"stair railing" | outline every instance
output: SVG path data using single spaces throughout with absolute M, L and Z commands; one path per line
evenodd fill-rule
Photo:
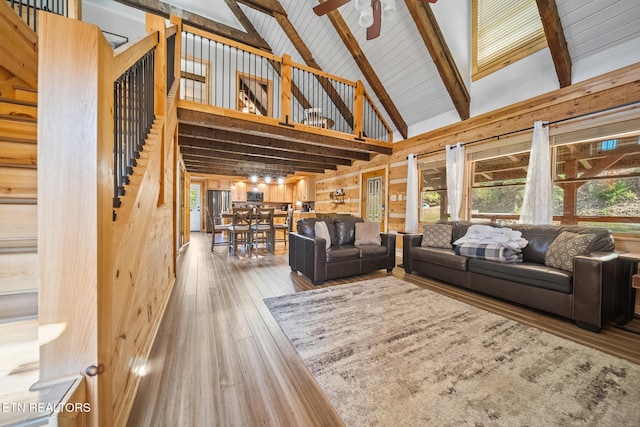
M 34 32 L 37 32 L 37 22 L 38 11 L 43 11 L 53 13 L 59 15 L 79 19 L 78 8 L 80 0 L 7 0 L 11 8 L 15 10 L 17 14 L 21 17 Z
M 119 77 L 114 81 L 114 189 L 113 206 L 116 208 L 121 206 L 120 196 L 125 195 L 125 185 L 129 184 L 129 178 L 140 156 L 147 135 L 155 119 L 154 108 L 154 48 L 149 51 Z

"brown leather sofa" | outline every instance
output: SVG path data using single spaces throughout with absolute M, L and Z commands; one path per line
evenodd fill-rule
M 338 217 L 336 218 L 304 218 L 297 221 L 297 232 L 289 232 L 289 264 L 292 270 L 299 272 L 312 281 L 313 285 L 320 285 L 326 280 L 338 278 L 365 273 L 385 268 L 389 273 L 395 266 L 395 258 L 396 234 L 381 233 L 381 245 L 373 245 L 355 246 L 355 223 L 364 222 L 362 218 L 350 217 Z M 326 250 L 326 240 L 315 236 L 315 225 L 316 221 L 326 221 L 331 238 L 331 247 Z
M 403 240 L 403 263 L 406 273 L 416 272 L 433 279 L 466 288 L 573 320 L 582 328 L 597 332 L 609 321 L 619 316 L 623 310 L 621 302 L 626 278 L 622 264 L 614 251 L 615 243 L 610 231 L 604 228 L 554 225 L 535 225 L 515 224 L 508 227 L 522 232 L 522 237 L 528 240 L 527 246 L 522 250 L 523 262 L 506 263 L 466 257 L 456 254 L 453 249 L 421 247 L 422 235 L 404 235 Z M 597 238 L 589 245 L 590 255 L 574 257 L 574 271 L 570 272 L 545 265 L 545 255 L 551 243 L 563 230 L 580 234 L 595 234 Z M 465 235 L 470 223 L 462 222 L 449 222 L 453 226 L 451 243 Z

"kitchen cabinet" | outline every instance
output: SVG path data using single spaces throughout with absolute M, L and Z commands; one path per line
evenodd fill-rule
M 296 191 L 296 201 L 306 202 L 307 201 L 315 201 L 315 178 L 304 178 L 297 182 Z

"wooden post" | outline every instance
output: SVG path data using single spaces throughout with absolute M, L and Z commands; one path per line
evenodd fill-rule
M 154 68 L 155 114 L 160 117 L 164 117 L 166 113 L 166 34 L 165 19 L 159 16 L 146 13 L 146 29 L 147 33 L 157 31 L 159 35 L 158 43 L 156 47 Z
M 354 94 L 354 121 L 353 132 L 355 136 L 360 138 L 364 137 L 364 104 L 365 100 L 364 91 L 364 87 L 361 81 L 359 79 L 356 83 Z
M 81 21 L 82 19 L 82 0 L 69 0 L 68 5 L 68 18 L 69 18 Z
M 111 425 L 113 404 L 111 363 L 112 353 L 112 289 L 113 285 L 112 258 L 113 136 L 113 86 L 112 73 L 113 51 L 97 26 L 53 14 L 41 14 L 39 39 L 38 202 L 38 258 L 39 322 L 42 329 L 57 326 L 62 332 L 49 337 L 40 337 L 46 341 L 40 347 L 40 381 L 46 381 L 73 374 L 84 373 L 94 365 L 101 374 L 86 377 L 87 400 L 91 405 L 89 425 Z
M 181 59 L 182 39 L 183 23 L 181 18 L 174 15 L 170 15 L 170 23 L 177 26 L 175 41 L 175 52 L 174 75 L 175 79 L 179 84 L 181 75 Z M 178 88 L 176 96 L 179 96 L 179 86 Z
M 286 54 L 282 56 L 281 78 L 282 82 L 281 91 L 282 89 L 281 98 L 281 120 L 286 123 L 287 118 L 291 121 L 292 82 L 291 77 L 291 57 Z

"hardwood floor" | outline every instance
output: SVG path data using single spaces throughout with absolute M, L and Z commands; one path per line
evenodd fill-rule
M 141 383 L 128 424 L 133 426 L 339 426 L 343 423 L 263 303 L 264 298 L 317 288 L 301 276 L 291 272 L 287 260 L 287 248 L 278 243 L 275 255 L 229 257 L 223 247 L 217 247 L 215 253 L 210 253 L 210 235 L 193 233 L 191 242 L 183 251 L 178 261 L 178 278 L 151 353 L 146 374 Z M 425 288 L 432 290 L 640 364 L 640 335 L 609 326 L 598 334 L 585 331 L 568 322 L 464 290 L 430 281 L 420 276 L 406 275 L 402 269 L 396 267 L 391 274 Z M 326 282 L 324 286 L 333 286 L 387 275 L 384 269 L 370 274 Z

